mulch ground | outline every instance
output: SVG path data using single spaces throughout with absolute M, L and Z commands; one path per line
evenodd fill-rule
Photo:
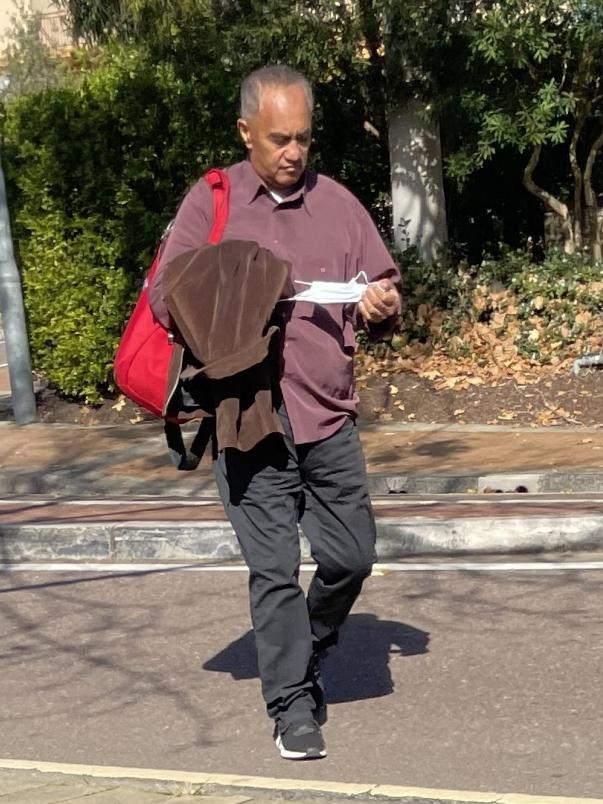
M 360 417 L 363 422 L 404 422 L 436 424 L 484 424 L 548 426 L 568 425 L 603 426 L 603 369 L 589 369 L 574 375 L 569 370 L 523 385 L 514 380 L 505 380 L 494 385 L 480 384 L 458 389 L 435 387 L 436 383 L 409 371 L 393 371 L 375 372 L 359 383 Z M 153 418 L 119 395 L 107 398 L 98 406 L 87 406 L 62 397 L 49 388 L 38 394 L 38 421 L 86 424 L 115 424 L 147 421 Z M 5 408 L 0 411 L 0 419 L 12 419 L 11 409 Z
M 494 386 L 480 385 L 462 389 L 436 389 L 431 381 L 408 372 L 395 373 L 385 378 L 373 375 L 367 379 L 365 388 L 360 391 L 360 414 L 365 421 L 382 421 L 473 424 L 529 425 L 538 426 L 572 425 L 603 426 L 603 370 L 582 370 L 577 376 L 570 372 L 545 377 L 528 385 L 521 385 L 513 380 L 503 381 Z

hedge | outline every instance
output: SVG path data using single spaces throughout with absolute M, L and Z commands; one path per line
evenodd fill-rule
M 144 48 L 117 45 L 107 48 L 96 61 L 85 53 L 75 78 L 61 88 L 20 97 L 2 109 L 3 161 L 6 173 L 17 251 L 23 279 L 34 366 L 62 393 L 96 403 L 112 384 L 112 355 L 163 228 L 173 215 L 188 186 L 210 166 L 228 164 L 244 156 L 235 128 L 240 77 L 204 64 L 189 76 L 171 60 L 155 61 Z M 387 170 L 381 145 L 363 129 L 363 102 L 357 91 L 336 122 L 332 119 L 338 93 L 355 93 L 345 87 L 356 78 L 351 74 L 339 84 L 337 80 L 322 88 L 323 107 L 318 97 L 317 134 L 320 143 L 326 120 L 345 128 L 324 138 L 324 149 L 315 148 L 315 165 L 345 180 L 370 206 L 386 188 Z M 333 147 L 337 138 L 343 147 Z

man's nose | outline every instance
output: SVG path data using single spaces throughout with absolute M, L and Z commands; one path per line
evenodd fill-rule
M 301 158 L 301 154 L 302 150 L 299 143 L 295 140 L 291 140 L 288 144 L 286 149 L 285 154 L 286 159 L 290 162 L 298 162 Z

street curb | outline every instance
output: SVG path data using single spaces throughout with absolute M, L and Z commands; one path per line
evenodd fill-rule
M 77 523 L 11 524 L 2 526 L 0 534 L 0 562 L 69 560 L 136 561 L 231 561 L 241 559 L 238 543 L 230 524 L 224 520 L 200 522 L 83 522 Z M 511 516 L 477 516 L 440 519 L 433 517 L 402 516 L 394 520 L 380 517 L 378 507 L 376 513 L 378 560 L 384 561 L 419 555 L 447 555 L 527 553 L 586 550 L 603 547 L 603 514 L 586 514 Z M 310 549 L 306 538 L 301 538 L 302 559 L 310 558 Z
M 363 784 L 235 775 L 103 766 L 94 766 L 4 759 L 0 759 L 0 770 L 16 770 L 31 771 L 72 778 L 77 777 L 84 780 L 93 778 L 111 782 L 118 781 L 168 785 L 170 792 L 202 795 L 211 793 L 260 795 L 281 794 L 289 800 L 311 795 L 343 798 L 362 801 L 374 799 L 396 801 L 405 804 L 603 804 L 603 799 L 515 794 L 507 793 L 434 789 L 377 784 Z
M 489 491 L 539 493 L 574 493 L 603 491 L 603 470 L 549 470 L 542 469 L 530 471 L 439 473 L 370 473 L 367 477 L 371 496 L 403 494 L 459 494 Z M 21 495 L 76 496 L 80 495 L 100 497 L 107 495 L 127 497 L 132 494 L 142 494 L 146 496 L 217 497 L 217 489 L 212 476 L 207 473 L 178 475 L 174 478 L 154 480 L 143 475 L 134 477 L 125 475 L 111 476 L 98 471 L 85 471 L 75 468 L 49 470 L 42 473 L 38 470 L 0 470 L 0 496 Z
M 571 470 L 559 471 L 542 469 L 528 471 L 490 472 L 486 473 L 470 472 L 454 474 L 425 474 L 417 473 L 401 474 L 373 473 L 369 474 L 369 492 L 373 495 L 404 493 L 409 494 L 459 494 L 489 491 L 535 493 L 574 493 L 603 491 L 603 470 Z

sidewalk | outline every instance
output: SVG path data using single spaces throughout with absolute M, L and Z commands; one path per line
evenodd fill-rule
M 0 800 L 12 804 L 56 804 L 70 802 L 86 804 L 194 804 L 282 804 L 286 801 L 296 801 L 300 804 L 341 804 L 345 802 L 365 803 L 379 801 L 403 804 L 603 804 L 603 799 L 528 795 L 499 792 L 444 790 L 373 784 L 359 784 L 262 777 L 242 777 L 234 775 L 151 770 L 134 768 L 88 767 L 84 765 L 62 765 L 55 763 L 15 762 L 0 759 Z M 13 770 L 11 766 L 29 766 L 33 770 Z
M 603 545 L 603 430 L 448 426 L 440 427 L 380 425 L 361 428 L 377 525 L 377 550 L 381 562 L 416 555 L 456 555 L 600 549 Z M 171 465 L 160 424 L 101 427 L 36 424 L 23 428 L 7 423 L 0 425 L 0 497 L 0 562 L 6 565 L 22 561 L 156 561 L 240 561 L 238 544 L 219 504 L 208 456 L 197 471 L 179 472 Z M 303 539 L 302 556 L 309 557 L 309 544 Z
M 603 492 L 603 429 L 562 427 L 554 428 L 517 428 L 500 426 L 418 425 L 367 425 L 360 430 L 373 494 L 396 492 L 436 494 L 450 492 L 514 491 L 520 485 L 530 492 Z M 22 428 L 6 421 L 0 424 L 0 495 L 39 494 L 58 496 L 148 495 L 185 497 L 214 496 L 215 490 L 208 456 L 195 472 L 179 472 L 171 465 L 160 423 L 98 427 L 79 425 L 34 424 Z

